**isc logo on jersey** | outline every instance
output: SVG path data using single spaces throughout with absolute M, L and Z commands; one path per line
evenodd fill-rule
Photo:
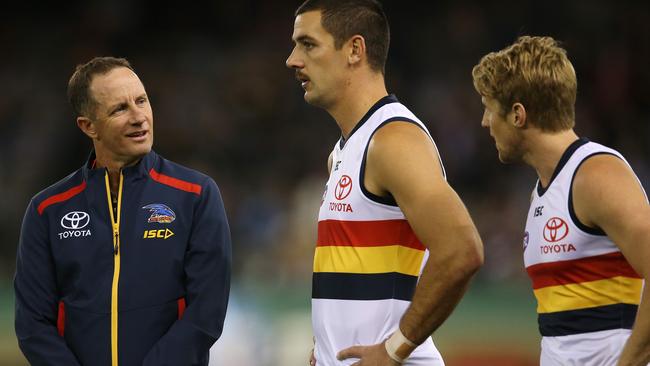
M 552 217 L 545 224 L 543 232 L 543 237 L 549 244 L 540 246 L 541 254 L 548 254 L 569 252 L 576 251 L 576 249 L 574 245 L 570 243 L 558 243 L 569 234 L 569 228 L 566 222 L 562 219 L 558 217 Z
M 335 189 L 334 194 L 335 198 L 339 201 L 341 201 L 348 197 L 352 190 L 353 183 L 351 178 L 347 175 L 343 175 L 339 180 Z M 341 212 L 353 212 L 352 206 L 350 204 L 342 202 L 329 202 L 329 207 L 330 211 Z
M 62 232 L 58 233 L 59 239 L 66 239 L 72 237 L 82 237 L 91 236 L 91 231 L 88 229 L 84 229 L 90 222 L 90 216 L 88 213 L 80 211 L 73 211 L 69 212 L 62 217 L 60 221 L 61 226 L 66 230 Z

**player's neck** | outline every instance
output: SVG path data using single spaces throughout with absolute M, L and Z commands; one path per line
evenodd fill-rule
M 116 192 L 119 188 L 119 179 L 121 170 L 126 167 L 134 165 L 142 158 L 140 157 L 120 158 L 104 150 L 96 144 L 95 147 L 95 168 L 104 168 L 108 171 L 110 187 L 112 192 Z
M 541 182 L 542 186 L 547 187 L 562 156 L 566 150 L 578 137 L 572 129 L 561 131 L 562 132 L 552 133 L 542 132 L 538 130 L 529 132 L 535 134 L 534 139 L 532 139 L 527 153 L 524 159 L 526 163 L 535 169 Z
M 355 80 L 351 80 L 349 85 L 345 88 L 339 99 L 339 103 L 327 110 L 335 120 L 340 128 L 343 136 L 347 139 L 351 132 L 357 124 L 374 104 L 382 98 L 388 95 L 384 82 L 383 75 L 374 73 L 364 78 L 358 78 Z

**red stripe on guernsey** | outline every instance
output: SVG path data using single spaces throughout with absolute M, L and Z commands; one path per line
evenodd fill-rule
M 318 235 L 317 246 L 343 246 L 366 247 L 399 245 L 420 250 L 425 250 L 424 246 L 418 239 L 410 226 L 406 220 L 351 221 L 324 220 L 318 222 Z
M 178 308 L 178 319 L 181 319 L 186 307 L 185 298 L 180 298 L 177 300 Z
M 583 258 L 571 260 L 535 264 L 527 268 L 528 273 L 533 282 L 533 290 L 550 286 L 572 284 L 600 280 L 620 276 L 634 278 L 641 278 L 629 264 L 621 252 L 615 252 L 606 254 Z
M 63 301 L 60 301 L 59 304 L 58 309 L 57 324 L 58 334 L 61 336 L 65 335 L 64 334 L 65 322 L 65 307 Z
M 156 172 L 153 168 L 149 172 L 150 176 L 156 181 L 162 184 L 170 186 L 175 188 L 181 190 L 199 195 L 201 194 L 201 186 L 197 184 L 192 183 L 172 177 Z
M 80 185 L 73 187 L 66 191 L 49 197 L 40 203 L 38 207 L 38 212 L 40 216 L 44 209 L 53 204 L 65 201 L 75 196 L 83 191 L 86 187 L 86 181 L 84 180 Z

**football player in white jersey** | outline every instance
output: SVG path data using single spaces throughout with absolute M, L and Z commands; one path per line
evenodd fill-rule
M 324 327 L 314 330 L 316 353 L 310 360 L 311 365 L 423 365 L 414 351 L 420 345 L 430 341 L 430 337 L 451 313 L 463 295 L 471 278 L 483 262 L 482 244 L 477 231 L 462 201 L 446 181 L 438 153 L 427 131 L 418 123 L 399 118 L 377 128 L 369 141 L 361 181 L 366 196 L 394 200 L 395 206 L 389 210 L 400 210 L 420 242 L 431 254 L 423 267 L 419 281 L 413 281 L 414 293 L 396 321 L 390 333 L 369 335 L 374 344 L 341 344 L 341 349 L 330 349 L 320 341 L 319 335 L 329 339 L 338 336 L 330 329 L 346 327 L 330 311 L 331 319 L 317 319 Z M 293 69 L 305 92 L 303 97 L 308 103 L 326 110 L 334 119 L 343 135 L 339 143 L 343 146 L 367 116 L 384 103 L 397 103 L 396 99 L 388 96 L 384 79 L 384 67 L 388 51 L 389 37 L 388 24 L 380 4 L 373 0 L 308 0 L 296 10 L 293 36 L 294 47 L 286 62 L 287 67 Z M 346 178 L 340 182 L 336 200 L 348 196 L 345 188 L 358 187 L 357 176 Z M 354 204 L 333 203 L 331 209 L 338 215 L 358 213 Z M 332 154 L 327 164 L 331 174 L 349 164 L 360 162 L 332 162 Z M 368 335 L 368 329 L 354 329 L 340 337 Z M 382 324 L 387 319 L 377 319 L 368 323 Z M 389 205 L 376 204 L 377 209 L 389 209 Z M 444 365 L 437 355 L 439 360 L 426 365 Z M 368 307 L 381 302 L 367 300 Z M 335 291 L 347 290 L 342 283 Z M 356 299 L 353 306 L 364 306 Z
M 474 85 L 485 107 L 481 125 L 488 129 L 495 142 L 500 161 L 505 163 L 522 162 L 534 168 L 539 178 L 532 195 L 524 239 L 524 258 L 538 304 L 539 326 L 542 337 L 540 362 L 542 366 L 569 365 L 611 366 L 646 365 L 650 360 L 650 305 L 647 298 L 649 286 L 642 286 L 650 271 L 650 207 L 642 186 L 629 165 L 621 155 L 614 150 L 578 137 L 574 131 L 577 84 L 575 71 L 563 48 L 553 38 L 522 36 L 513 44 L 503 50 L 485 55 L 472 71 Z

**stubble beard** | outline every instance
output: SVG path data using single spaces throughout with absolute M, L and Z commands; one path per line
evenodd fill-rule
M 509 146 L 507 150 L 499 151 L 498 156 L 501 163 L 506 164 L 515 164 L 524 162 L 523 158 L 524 156 L 524 145 L 522 140 L 519 136 L 519 138 L 513 139 L 513 142 Z

